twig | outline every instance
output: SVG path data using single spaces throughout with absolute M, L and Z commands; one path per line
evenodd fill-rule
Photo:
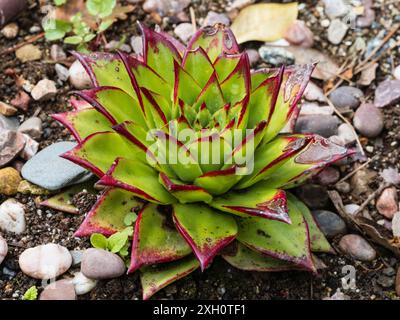
M 194 7 L 190 7 L 189 9 L 191 20 L 192 26 L 193 28 L 193 32 L 196 32 L 197 30 L 196 19 L 195 12 L 193 8 Z
M 349 125 L 355 137 L 357 143 L 360 149 L 361 154 L 365 157 L 365 153 L 363 149 L 362 145 L 354 128 L 352 124 L 340 113 L 327 96 L 325 95 L 326 100 L 329 106 L 332 107 L 337 116 L 347 124 Z
M 375 160 L 378 156 L 376 155 L 363 164 L 359 166 L 344 177 L 337 182 L 336 184 L 340 184 L 341 182 L 345 181 L 351 177 L 357 172 L 368 165 L 371 161 Z
M 387 183 L 383 183 L 379 188 L 370 194 L 367 198 L 353 214 L 354 217 L 358 217 L 359 215 L 372 200 L 381 193 L 384 189 L 388 188 L 391 184 Z
M 4 50 L 0 52 L 0 56 L 4 54 L 8 54 L 13 52 L 24 46 L 24 45 L 32 43 L 44 37 L 45 33 L 43 32 L 41 33 L 30 37 L 24 41 L 11 47 Z

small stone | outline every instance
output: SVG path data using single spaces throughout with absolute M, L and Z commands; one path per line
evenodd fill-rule
M 33 34 L 37 33 L 41 31 L 41 27 L 37 25 L 34 25 L 29 28 L 29 32 Z
M 57 91 L 57 89 L 54 81 L 47 79 L 42 79 L 37 83 L 33 89 L 32 88 L 31 94 L 34 100 L 39 101 L 43 101 L 48 100 L 52 98 L 56 95 Z
M 0 102 L 0 113 L 5 116 L 12 116 L 16 114 L 17 113 L 17 109 L 14 107 L 10 105 L 3 102 Z
M 22 159 L 27 160 L 31 159 L 38 151 L 39 147 L 39 143 L 35 140 L 26 134 L 23 134 L 24 139 L 25 141 L 25 145 L 23 149 L 20 153 L 19 155 Z
M 1 32 L 5 38 L 9 39 L 13 39 L 17 37 L 19 31 L 19 27 L 18 26 L 16 23 L 10 23 L 8 24 L 2 28 Z
M 83 295 L 88 293 L 96 287 L 97 282 L 98 281 L 87 278 L 82 272 L 76 272 L 75 274 L 74 272 L 74 277 L 72 280 L 73 286 L 74 284 L 75 291 L 77 295 Z
M 216 24 L 222 24 L 228 26 L 230 25 L 230 20 L 228 16 L 223 13 L 217 13 L 213 11 L 209 11 L 203 23 L 203 27 L 208 26 L 213 26 Z
M 130 46 L 124 43 L 121 43 L 121 41 L 113 40 L 109 41 L 105 47 L 106 50 L 110 51 L 114 51 L 119 50 L 128 53 L 130 53 L 132 50 Z
M 364 86 L 369 86 L 376 78 L 376 71 L 379 65 L 378 63 L 374 63 L 362 70 L 361 75 L 357 82 L 357 84 Z
M 46 286 L 45 288 L 40 295 L 39 301 L 40 300 L 76 300 L 76 295 L 74 286 L 71 280 L 67 279 L 62 279 L 64 280 L 59 280 Z
M 384 216 L 390 220 L 392 219 L 394 215 L 399 209 L 398 204 L 398 200 L 397 191 L 395 187 L 391 187 L 383 190 L 376 203 L 376 207 L 379 213 Z
M 378 85 L 378 86 L 375 91 L 375 96 L 374 105 L 379 108 L 380 108 L 393 105 L 400 101 L 400 80 L 387 80 L 382 82 Z
M 26 227 L 25 218 L 25 213 L 24 206 L 16 200 L 11 198 L 2 203 L 0 206 L 0 229 L 5 231 L 10 232 L 17 234 L 20 234 L 24 232 Z
M 72 258 L 68 250 L 64 247 L 58 244 L 48 243 L 50 244 L 41 245 L 27 249 L 19 256 L 19 265 L 23 273 L 35 279 L 53 279 L 66 272 L 70 267 L 72 262 Z
M 0 264 L 2 263 L 4 259 L 8 252 L 8 246 L 6 241 L 0 234 Z
M 108 251 L 100 249 L 91 248 L 86 250 L 83 254 L 81 265 L 81 271 L 87 278 L 99 280 L 102 279 L 110 279 L 119 277 L 124 274 L 126 269 L 123 260 L 117 255 Z
M 51 193 L 47 190 L 38 186 L 33 184 L 26 180 L 23 180 L 19 183 L 17 191 L 20 193 L 30 195 L 47 195 Z
M 331 297 L 323 298 L 323 300 L 351 300 L 349 296 L 347 295 L 346 295 L 339 290 L 341 289 L 337 289 L 337 292 L 333 295 Z
M 351 187 L 349 183 L 345 181 L 344 181 L 337 183 L 335 186 L 336 189 L 340 192 L 344 194 L 346 194 L 350 192 L 351 191 Z
M 17 192 L 18 186 L 22 179 L 18 171 L 15 169 L 11 167 L 7 167 L 7 168 L 0 169 L 0 194 L 11 195 L 15 195 Z
M 42 53 L 40 49 L 36 46 L 31 44 L 28 44 L 24 46 L 18 49 L 17 49 L 15 53 L 17 58 L 23 63 L 31 61 L 40 60 L 42 56 Z
M 385 275 L 390 277 L 395 276 L 396 272 L 397 271 L 393 268 L 391 267 L 387 267 L 383 269 L 382 272 Z
M 42 120 L 38 117 L 31 117 L 24 121 L 20 126 L 18 130 L 20 132 L 28 135 L 34 139 L 40 139 L 40 138 L 42 134 Z
M 329 201 L 328 195 L 325 188 L 322 186 L 315 184 L 306 184 L 297 188 L 297 194 L 306 205 L 312 209 L 320 209 L 325 207 Z
M 336 45 L 340 44 L 344 38 L 348 30 L 348 25 L 344 23 L 339 19 L 334 19 L 330 24 L 328 30 L 328 35 L 327 35 L 329 42 Z
M 187 43 L 194 33 L 193 26 L 191 23 L 181 23 L 175 27 L 174 32 L 183 43 Z
M 1 136 L 1 132 L 5 131 L 3 130 L 7 130 L 16 131 L 17 130 L 19 126 L 19 122 L 17 118 L 15 117 L 6 117 L 1 114 L 0 115 L 0 136 Z M 0 146 L 0 155 L 1 153 L 1 149 L 3 149 Z M 0 139 L 1 142 L 1 137 Z M 1 168 L 1 163 L 0 166 Z
M 57 61 L 64 60 L 68 57 L 67 56 L 65 52 L 62 47 L 56 44 L 53 44 L 50 49 L 50 55 L 52 59 L 52 60 Z
M 358 27 L 363 28 L 370 27 L 373 23 L 375 20 L 375 11 L 370 7 L 364 7 L 364 11 L 362 16 L 358 17 L 356 22 L 357 26 Z
M 331 19 L 344 16 L 350 12 L 351 8 L 350 4 L 349 6 L 346 0 L 323 0 L 323 3 L 325 7 L 325 14 Z
M 30 101 L 31 99 L 29 95 L 25 92 L 21 90 L 22 91 L 19 91 L 15 97 L 15 98 L 12 99 L 10 103 L 14 106 L 21 110 L 26 112 L 28 110 Z
M 396 67 L 395 67 L 393 71 L 393 76 L 396 78 L 394 79 L 400 80 L 400 65 Z
M 70 253 L 72 257 L 72 264 L 73 266 L 77 266 L 81 264 L 83 252 L 82 250 L 71 250 Z
M 72 86 L 75 88 L 79 90 L 88 89 L 92 87 L 92 83 L 90 78 L 85 69 L 82 65 L 79 60 L 76 60 L 71 66 L 69 69 L 69 80 Z
M 260 56 L 257 50 L 253 49 L 246 49 L 245 51 L 247 54 L 249 58 L 249 61 L 251 66 L 255 66 L 259 61 L 260 60 Z
M 360 105 L 360 101 L 364 96 L 363 92 L 359 89 L 354 87 L 347 86 L 343 86 L 334 90 L 329 96 L 329 98 L 334 105 L 339 109 L 355 109 Z
M 142 55 L 143 51 L 143 46 L 142 37 L 138 36 L 132 36 L 130 40 L 130 44 L 134 52 L 139 55 Z
M 332 115 L 334 111 L 334 109 L 329 106 L 321 106 L 314 102 L 309 102 L 305 101 L 301 106 L 299 116 L 316 115 Z
M 344 206 L 344 209 L 347 214 L 352 215 L 353 215 L 359 210 L 360 206 L 356 204 L 348 204 Z
M 327 167 L 324 169 L 314 178 L 315 182 L 324 186 L 334 185 L 339 179 L 340 177 L 340 172 L 336 169 L 332 167 Z
M 295 132 L 300 133 L 308 133 L 312 132 L 313 133 L 318 134 L 326 138 L 337 134 L 338 126 L 340 123 L 339 119 L 335 116 L 329 115 L 307 115 L 305 116 L 300 116 L 297 121 L 295 128 Z
M 326 237 L 332 238 L 340 234 L 345 234 L 347 230 L 346 225 L 342 218 L 336 214 L 332 212 L 325 210 L 316 210 L 311 212 L 319 227 Z
M 163 17 L 168 15 L 173 16 L 184 10 L 191 2 L 191 0 L 146 0 L 143 5 L 142 7 L 144 11 L 149 12 L 155 12 L 159 14 L 159 15 Z
M 399 238 L 400 241 L 400 212 L 396 212 L 393 217 L 392 222 L 392 229 L 393 235 L 395 238 Z
M 280 47 L 267 46 L 265 45 L 260 47 L 258 51 L 260 55 L 260 56 L 265 62 L 274 66 L 289 65 L 293 64 L 295 60 L 295 56 L 284 48 Z
M 14 159 L 22 150 L 24 148 L 25 142 L 23 135 L 17 132 L 8 130 L 0 130 L 0 167 L 4 166 Z
M 63 82 L 67 81 L 69 77 L 69 69 L 60 64 L 55 64 L 55 69 L 58 79 Z
M 377 108 L 371 103 L 364 103 L 357 109 L 354 115 L 353 122 L 355 128 L 363 135 L 367 137 L 372 138 L 376 137 L 380 134 L 384 127 L 384 119 L 381 111 Z
M 307 86 L 305 90 L 304 95 L 305 99 L 309 101 L 313 101 L 326 102 L 326 98 L 324 94 L 322 89 L 315 84 L 315 83 L 310 81 Z
M 305 22 L 300 20 L 296 20 L 287 30 L 285 33 L 284 37 L 290 44 L 303 47 L 309 48 L 313 46 L 314 40 L 314 36 L 311 30 L 306 26 Z
M 377 280 L 377 282 L 380 286 L 384 288 L 389 288 L 394 286 L 395 281 L 394 277 L 389 277 L 384 275 L 380 275 Z
M 382 170 L 382 171 L 380 174 L 381 176 L 387 183 L 395 185 L 400 185 L 400 175 L 399 171 L 396 168 L 390 167 Z
M 351 126 L 345 122 L 338 127 L 338 136 L 341 138 L 345 145 L 349 145 L 355 142 L 356 141 L 356 137 Z
M 339 243 L 339 246 L 342 251 L 347 254 L 353 258 L 357 260 L 364 261 L 373 261 L 376 257 L 376 251 L 370 245 L 367 241 L 360 236 L 355 234 L 349 234 L 342 237 Z

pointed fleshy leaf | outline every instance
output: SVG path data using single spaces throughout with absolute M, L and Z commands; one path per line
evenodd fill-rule
M 175 61 L 180 63 L 182 59 L 179 53 L 173 44 L 164 37 L 163 35 L 148 28 L 142 24 L 139 24 L 143 37 L 143 58 L 145 63 L 151 68 L 159 73 L 161 77 L 165 79 L 171 85 L 174 81 L 174 76 L 171 70 L 173 70 L 173 65 Z
M 309 135 L 311 140 L 304 148 L 293 157 L 292 157 L 270 175 L 266 179 L 266 184 L 271 188 L 288 188 L 301 183 L 320 171 L 324 167 L 354 153 L 354 150 L 345 148 L 317 135 Z
M 160 106 L 155 99 L 150 91 L 145 88 L 141 88 L 141 92 L 144 94 L 142 96 L 143 100 L 143 104 L 146 116 L 147 125 L 149 128 L 153 128 L 155 129 L 164 127 L 167 123 L 168 121 L 163 111 Z
M 173 204 L 173 215 L 175 224 L 178 230 L 189 244 L 200 263 L 201 269 L 204 270 L 212 261 L 219 251 L 235 239 L 237 232 L 237 226 L 233 217 L 217 211 L 203 204 Z
M 160 172 L 160 182 L 174 197 L 178 199 L 180 203 L 203 202 L 208 203 L 212 200 L 212 196 L 204 189 L 198 186 L 194 185 L 189 185 L 174 179 L 170 179 L 166 174 Z
M 192 252 L 191 248 L 175 228 L 173 224 L 171 212 L 167 212 L 161 211 L 161 207 L 154 204 L 148 204 L 139 213 L 136 221 L 132 246 L 131 263 L 128 273 L 133 272 L 144 265 L 164 263 L 180 259 L 188 255 Z
M 157 292 L 173 282 L 182 278 L 186 276 L 195 270 L 199 267 L 199 263 L 195 257 L 191 256 L 183 259 L 168 263 L 149 266 L 144 267 L 140 270 L 141 272 L 141 282 L 143 290 L 143 299 L 146 300 L 148 299 Z
M 304 218 L 296 206 L 290 206 L 289 209 L 291 224 L 287 224 L 281 222 L 258 217 L 244 218 L 238 219 L 239 230 L 237 240 L 251 249 L 275 258 L 288 261 L 303 268 L 313 271 L 315 271 L 311 255 L 308 229 Z
M 142 204 L 134 196 L 131 192 L 116 188 L 109 188 L 103 192 L 89 212 L 74 236 L 81 237 L 89 236 L 94 233 L 100 233 L 106 236 L 109 236 L 116 232 L 123 231 L 126 227 L 124 220 L 126 215 L 140 208 Z
M 295 206 L 301 212 L 307 223 L 308 227 L 311 247 L 311 251 L 315 252 L 334 253 L 334 251 L 330 244 L 318 226 L 310 211 L 305 204 L 290 193 L 287 193 L 288 201 L 291 206 Z
M 88 109 L 93 108 L 87 101 L 75 99 L 76 98 L 71 98 L 69 101 L 69 102 L 73 108 L 74 111 L 81 111 L 85 109 Z
M 187 105 L 193 105 L 201 91 L 201 88 L 191 75 L 187 72 L 175 61 L 174 64 L 174 76 L 175 74 L 174 83 L 174 87 L 173 100 L 176 105 L 179 99 L 183 100 Z
M 186 50 L 186 46 L 178 40 L 172 36 L 167 32 L 161 31 L 158 32 L 167 39 L 176 49 L 182 57 L 183 57 Z
M 185 55 L 182 62 L 182 66 L 193 78 L 199 85 L 200 87 L 204 87 L 207 83 L 214 72 L 214 68 L 206 53 L 203 48 L 199 47 L 192 50 L 186 51 Z
M 266 81 L 271 78 L 276 78 L 276 76 L 280 73 L 283 68 L 284 70 L 284 66 L 279 67 L 281 68 L 263 68 L 251 71 L 251 92 L 255 91 L 258 87 Z
M 221 53 L 232 54 L 236 54 L 239 52 L 239 48 L 234 36 L 230 29 L 220 24 L 216 24 L 216 25 L 203 28 L 198 30 L 193 36 L 189 42 L 187 49 L 192 50 L 200 47 L 204 49 L 213 64 L 216 59 Z
M 101 131 L 108 131 L 112 130 L 110 121 L 96 110 L 93 108 L 86 108 L 79 111 L 74 111 L 56 114 L 53 114 L 51 117 L 58 121 L 66 127 L 71 133 L 78 142 L 82 141 L 87 137 L 94 133 Z
M 220 170 L 208 172 L 199 177 L 194 180 L 194 184 L 198 186 L 203 188 L 209 192 L 214 195 L 219 195 L 223 194 L 228 191 L 238 182 L 244 177 L 247 170 L 246 168 L 241 168 L 236 166 L 232 166 L 232 167 L 224 170 Z
M 286 67 L 283 74 L 279 92 L 275 105 L 271 105 L 271 109 L 269 116 L 268 128 L 264 138 L 265 143 L 273 139 L 281 130 L 288 123 L 289 119 L 295 119 L 299 111 L 299 107 L 298 104 L 309 81 L 315 65 L 303 65 Z M 294 126 L 293 122 L 292 126 Z
M 98 87 L 93 89 L 80 91 L 75 93 L 77 95 L 88 102 L 100 113 L 105 117 L 114 125 L 127 120 L 133 120 L 137 123 L 146 128 L 145 115 L 137 99 L 134 98 L 125 92 L 118 88 L 112 87 Z
M 176 202 L 175 198 L 167 192 L 163 186 L 158 182 L 158 172 L 146 164 L 137 160 L 118 158 L 111 167 L 109 171 L 99 180 L 98 184 L 106 186 L 109 186 L 121 188 L 131 192 L 138 197 L 154 203 L 163 204 L 170 204 Z
M 252 173 L 243 177 L 239 184 L 234 187 L 237 189 L 242 189 L 247 188 L 268 177 L 281 166 L 292 157 L 293 157 L 309 144 L 313 136 L 307 135 L 287 135 L 279 136 L 270 142 L 257 148 L 254 155 L 254 167 Z
M 234 253 L 226 253 L 221 256 L 229 263 L 229 264 L 238 269 L 247 271 L 268 272 L 286 271 L 296 269 L 296 266 L 291 263 L 287 261 L 274 258 L 260 253 L 256 251 L 252 250 L 239 242 L 236 242 L 231 245 L 235 247 L 234 249 L 233 247 Z
M 62 157 L 90 170 L 99 177 L 103 176 L 111 166 L 117 157 L 135 158 L 142 154 L 141 158 L 145 160 L 145 156 L 144 152 L 134 145 L 125 140 L 121 135 L 113 132 L 98 132 L 89 136 L 73 149 L 63 154 Z
M 219 82 L 223 82 L 233 71 L 237 66 L 239 62 L 242 57 L 242 54 L 226 55 L 228 54 L 220 54 L 214 63 L 214 67 L 218 77 Z
M 288 214 L 288 210 L 285 191 L 281 190 L 264 188 L 264 184 L 260 183 L 256 185 L 239 192 L 233 191 L 213 199 L 213 200 L 209 205 L 220 210 L 244 217 L 253 216 L 269 219 L 277 220 L 281 222 L 292 223 Z
M 199 95 L 196 99 L 194 106 L 195 110 L 199 110 L 201 105 L 204 103 L 211 114 L 213 114 L 220 109 L 224 107 L 225 101 L 219 84 L 217 78 L 216 73 L 213 73 L 209 80 L 203 88 Z

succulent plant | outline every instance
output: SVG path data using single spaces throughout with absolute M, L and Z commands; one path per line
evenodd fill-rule
M 301 183 L 333 162 L 349 155 L 352 151 L 314 134 L 292 134 L 299 109 L 298 105 L 315 65 L 294 66 L 251 71 L 247 54 L 240 53 L 236 40 L 229 29 L 221 25 L 201 29 L 196 32 L 186 47 L 166 33 L 154 31 L 140 24 L 143 37 L 143 55 L 112 54 L 108 53 L 76 54 L 93 82 L 93 88 L 75 93 L 80 99 L 72 99 L 73 111 L 53 116 L 68 128 L 78 142 L 77 146 L 62 156 L 90 170 L 100 178 L 97 184 L 106 187 L 75 235 L 84 237 L 98 232 L 108 236 L 125 228 L 124 218 L 134 210 L 139 211 L 132 237 L 130 272 L 140 269 L 143 294 L 145 299 L 167 285 L 199 268 L 204 271 L 218 254 L 235 268 L 258 271 L 306 270 L 316 272 L 312 252 L 331 252 L 331 247 L 319 229 L 306 206 L 285 190 Z

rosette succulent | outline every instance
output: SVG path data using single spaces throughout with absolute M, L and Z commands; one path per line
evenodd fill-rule
M 140 269 L 143 294 L 145 300 L 165 286 L 199 268 L 204 271 L 218 254 L 235 268 L 257 271 L 306 270 L 316 272 L 312 252 L 328 252 L 332 249 L 314 221 L 307 207 L 286 190 L 301 183 L 327 165 L 350 154 L 349 150 L 317 135 L 292 133 L 299 110 L 298 103 L 313 71 L 314 65 L 292 66 L 271 69 L 251 70 L 247 53 L 239 53 L 239 47 L 231 31 L 223 25 L 203 28 L 196 32 L 186 47 L 166 33 L 154 31 L 140 24 L 143 37 L 143 51 L 141 55 L 115 54 L 106 53 L 76 54 L 92 80 L 93 88 L 74 93 L 79 99 L 72 99 L 73 111 L 53 116 L 71 131 L 79 145 L 62 156 L 92 171 L 99 179 L 97 186 L 104 186 L 102 193 L 77 232 L 76 236 L 88 236 L 95 232 L 109 236 L 125 228 L 124 219 L 132 211 L 138 212 L 133 229 L 129 273 Z

